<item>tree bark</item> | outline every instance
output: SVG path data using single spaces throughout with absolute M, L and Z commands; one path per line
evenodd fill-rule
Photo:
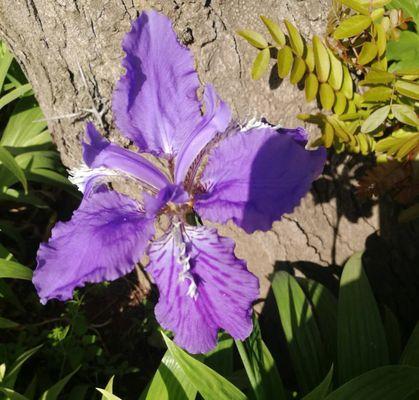
M 296 114 L 308 110 L 302 93 L 285 80 L 279 83 L 267 78 L 255 82 L 250 79 L 249 69 L 257 52 L 235 34 L 238 29 L 246 28 L 264 31 L 258 15 L 266 15 L 275 20 L 289 19 L 307 36 L 324 33 L 329 4 L 327 0 L 205 0 L 0 0 L 0 34 L 15 54 L 33 86 L 64 164 L 68 167 L 76 166 L 81 160 L 80 142 L 87 119 L 96 118 L 87 109 L 104 110 L 104 134 L 123 145 L 129 145 L 114 127 L 111 110 L 111 95 L 115 83 L 122 72 L 120 64 L 122 59 L 121 40 L 130 27 L 130 23 L 143 9 L 153 7 L 170 16 L 180 37 L 194 52 L 201 82 L 212 82 L 219 93 L 231 106 L 236 116 L 240 120 L 263 116 L 273 123 L 285 126 L 297 126 Z M 293 214 L 275 223 L 271 232 L 248 235 L 230 224 L 220 230 L 237 240 L 237 255 L 246 259 L 250 267 L 262 280 L 262 294 L 266 293 L 269 275 L 278 261 L 307 261 L 325 266 L 342 263 L 352 252 L 363 249 L 366 237 L 377 229 L 377 212 L 373 209 L 361 210 L 353 194 L 351 165 L 331 164 L 329 172 L 317 186 L 317 190 L 307 196 Z M 346 172 L 347 179 L 336 183 L 335 173 Z M 80 69 L 87 79 L 84 83 Z

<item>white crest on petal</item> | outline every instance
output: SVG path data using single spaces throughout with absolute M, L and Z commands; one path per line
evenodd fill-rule
M 87 182 L 94 177 L 99 179 L 108 177 L 121 175 L 118 171 L 111 169 L 103 167 L 95 168 L 89 168 L 84 162 L 81 165 L 75 168 L 69 169 L 69 181 L 78 187 L 78 188 L 83 194 L 85 191 Z
M 190 271 L 191 270 L 190 261 L 190 257 L 187 253 L 187 249 L 184 237 L 182 233 L 182 223 L 178 221 L 173 221 L 173 233 L 175 246 L 178 251 L 177 262 L 183 267 L 179 274 L 179 282 L 189 281 L 189 287 L 187 293 L 187 295 L 196 300 L 198 296 L 198 292 L 197 287 L 195 280 Z
M 253 117 L 244 124 L 240 126 L 241 132 L 245 132 L 250 130 L 253 129 L 257 129 L 270 128 L 275 130 L 280 128 L 282 127 L 280 124 L 273 126 L 267 123 L 257 119 Z

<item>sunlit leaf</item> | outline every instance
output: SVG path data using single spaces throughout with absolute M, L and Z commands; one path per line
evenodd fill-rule
M 6 168 L 20 181 L 26 192 L 28 191 L 28 186 L 27 181 L 25 175 L 23 171 L 17 163 L 14 158 L 6 148 L 2 146 L 0 146 L 0 166 L 2 165 Z
M 362 14 L 367 15 L 369 14 L 369 10 L 368 5 L 366 5 L 364 1 L 358 0 L 341 0 L 341 3 L 346 6 L 352 9 L 361 13 Z
M 13 101 L 26 94 L 33 89 L 30 83 L 20 86 L 13 90 L 9 92 L 0 98 L 0 110 L 7 105 Z
M 261 50 L 256 57 L 253 64 L 251 73 L 252 77 L 252 79 L 256 80 L 260 79 L 267 70 L 269 65 L 270 57 L 270 52 L 269 48 L 264 48 L 266 49 Z
M 386 33 L 382 25 L 378 23 L 375 23 L 374 25 L 376 33 L 376 40 L 377 52 L 380 57 L 385 53 L 387 44 Z
M 335 94 L 333 90 L 329 84 L 327 83 L 322 83 L 320 84 L 319 95 L 321 104 L 323 109 L 326 110 L 331 110 L 335 101 Z
M 342 84 L 341 91 L 349 101 L 353 96 L 353 81 L 348 68 L 344 64 L 343 69 L 343 80 Z
M 306 100 L 309 102 L 313 101 L 316 97 L 318 90 L 319 84 L 316 76 L 313 72 L 306 76 L 305 83 L 305 90 Z
M 402 9 L 403 11 L 403 15 L 405 18 L 408 17 L 412 17 L 415 22 L 416 26 L 419 26 L 419 6 L 417 0 L 392 0 L 388 7 L 389 8 Z
M 241 30 L 237 32 L 237 34 L 244 38 L 250 44 L 255 47 L 259 49 L 264 49 L 268 47 L 268 43 L 264 37 L 259 33 L 251 30 Z
M 369 116 L 363 123 L 361 127 L 361 132 L 366 133 L 371 132 L 378 128 L 386 119 L 388 115 L 390 110 L 390 106 L 386 104 L 386 106 L 381 107 L 376 110 L 372 113 Z
M 305 62 L 306 62 L 308 70 L 311 72 L 313 72 L 315 67 L 315 63 L 313 47 L 312 45 L 307 45 L 306 48 Z
M 302 38 L 299 32 L 295 26 L 292 23 L 285 19 L 284 22 L 288 32 L 291 46 L 292 48 L 299 57 L 302 57 L 304 53 L 304 43 Z
M 279 25 L 270 19 L 266 17 L 262 16 L 260 16 L 261 19 L 267 28 L 273 39 L 279 46 L 284 46 L 286 42 L 286 39 L 284 34 Z
M 299 57 L 295 57 L 290 76 L 290 82 L 293 84 L 297 84 L 303 77 L 306 71 L 306 65 L 305 61 L 301 58 Z
M 401 122 L 411 126 L 419 126 L 419 119 L 416 114 L 413 108 L 406 105 L 398 104 L 393 104 L 391 107 L 391 111 L 397 119 Z
M 333 107 L 333 110 L 335 114 L 339 115 L 343 114 L 346 108 L 347 103 L 347 99 L 346 98 L 342 92 L 337 92 L 336 95 L 335 103 Z
M 364 101 L 369 102 L 384 102 L 390 99 L 392 95 L 393 91 L 392 88 L 385 86 L 377 86 L 371 88 L 365 92 L 363 93 L 362 97 Z
M 283 79 L 284 78 L 288 75 L 291 69 L 293 62 L 293 56 L 291 48 L 287 46 L 284 46 L 283 48 L 278 51 L 277 60 L 278 69 L 278 73 L 279 77 Z
M 331 66 L 330 63 L 329 54 L 325 46 L 319 37 L 315 35 L 313 38 L 313 47 L 315 63 L 316 71 L 317 76 L 320 82 L 325 82 L 328 80 Z
M 3 259 L 0 259 L 0 278 L 11 278 L 16 279 L 31 280 L 33 273 L 31 269 L 17 262 Z
M 29 400 L 28 398 L 20 394 L 12 389 L 4 387 L 0 387 L 0 392 L 4 393 L 7 397 L 8 400 Z
M 361 51 L 358 57 L 358 63 L 362 65 L 365 65 L 372 61 L 376 56 L 377 54 L 377 46 L 373 43 L 369 42 L 365 42 L 362 47 Z
M 414 83 L 400 80 L 399 80 L 395 83 L 395 87 L 398 92 L 406 96 L 416 100 L 419 100 L 419 84 Z
M 366 371 L 388 364 L 388 348 L 383 326 L 375 299 L 362 265 L 362 253 L 355 253 L 345 265 L 341 278 L 338 302 L 337 361 L 338 380 L 342 384 Z
M 362 82 L 362 84 L 385 84 L 393 82 L 395 78 L 394 74 L 384 71 L 371 70 L 371 71 L 367 73 L 367 74 Z
M 341 61 L 336 58 L 332 52 L 328 49 L 329 57 L 331 65 L 330 74 L 328 81 L 328 82 L 333 89 L 337 91 L 341 88 L 343 80 L 343 67 Z
M 11 64 L 13 60 L 13 56 L 9 50 L 4 46 L 3 49 L 3 53 L 0 58 L 0 95 L 3 89 L 3 85 L 8 71 Z
M 347 38 L 358 35 L 367 29 L 371 25 L 372 21 L 370 17 L 365 15 L 355 15 L 342 21 L 338 27 L 334 30 L 333 37 L 338 40 Z

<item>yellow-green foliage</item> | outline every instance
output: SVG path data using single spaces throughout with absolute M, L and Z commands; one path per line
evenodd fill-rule
M 399 38 L 413 22 L 401 10 L 384 8 L 391 0 L 333 0 L 326 38 L 314 36 L 311 41 L 305 40 L 294 25 L 288 20 L 284 21 L 284 28 L 267 17 L 260 17 L 270 35 L 269 39 L 254 31 L 241 31 L 237 33 L 259 50 L 252 69 L 252 78 L 259 79 L 268 71 L 271 54 L 277 54 L 277 69 L 279 77 L 284 78 L 288 76 L 292 84 L 303 83 L 307 102 L 317 100 L 319 111 L 314 115 L 298 115 L 301 119 L 318 125 L 323 133 L 319 143 L 327 147 L 334 147 L 336 152 L 347 151 L 366 155 L 373 152 L 400 160 L 412 158 L 419 152 L 419 120 L 417 116 L 419 95 L 419 67 L 411 61 L 389 69 L 386 54 L 388 42 Z

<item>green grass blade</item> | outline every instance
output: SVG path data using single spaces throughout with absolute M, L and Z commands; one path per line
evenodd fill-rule
M 376 302 L 369 283 L 362 266 L 362 253 L 355 253 L 348 261 L 345 266 L 341 278 L 338 305 L 338 340 L 337 345 L 338 357 L 337 361 L 338 379 L 341 384 L 367 371 L 389 363 L 388 348 L 384 329 Z
M 3 85 L 9 69 L 11 64 L 13 60 L 13 56 L 9 51 L 3 44 L 2 46 L 3 54 L 1 55 L 0 62 L 0 94 L 3 90 Z
M 199 392 L 205 400 L 246 400 L 247 398 L 243 393 L 227 380 L 223 377 L 204 364 L 195 359 L 177 346 L 168 338 L 164 334 L 163 336 L 170 353 L 177 362 L 191 383 Z
M 5 329 L 14 328 L 18 326 L 19 326 L 19 324 L 6 318 L 0 317 L 0 329 Z
M 7 105 L 13 101 L 24 95 L 33 89 L 30 83 L 20 86 L 13 90 L 9 92 L 0 98 L 0 110 Z
M 419 367 L 419 321 L 415 327 L 410 337 L 402 354 L 400 361 L 401 364 L 409 365 Z
M 6 148 L 0 145 L 0 163 L 16 177 L 21 183 L 24 188 L 26 194 L 28 191 L 28 186 L 26 178 L 24 172 L 17 163 L 14 158 Z
M 333 365 L 324 379 L 315 389 L 305 396 L 304 396 L 302 400 L 323 400 L 330 392 L 332 386 L 333 370 Z
M 17 262 L 3 259 L 0 259 L 0 278 L 11 278 L 16 279 L 31 280 L 32 278 L 33 271 L 29 268 Z
M 20 394 L 12 389 L 8 388 L 0 387 L 0 392 L 4 393 L 7 396 L 7 400 L 29 400 L 28 398 Z
M 73 371 L 44 392 L 40 398 L 40 400 L 57 400 L 60 394 L 65 386 L 71 378 L 80 368 L 79 366 L 78 368 Z
M 303 394 L 310 392 L 313 389 L 322 381 L 328 370 L 330 368 L 317 324 L 312 312 L 310 304 L 303 291 L 293 276 L 283 271 L 275 274 L 272 284 L 272 288 L 274 293 L 282 325 L 288 345 L 290 355 L 299 386 Z

